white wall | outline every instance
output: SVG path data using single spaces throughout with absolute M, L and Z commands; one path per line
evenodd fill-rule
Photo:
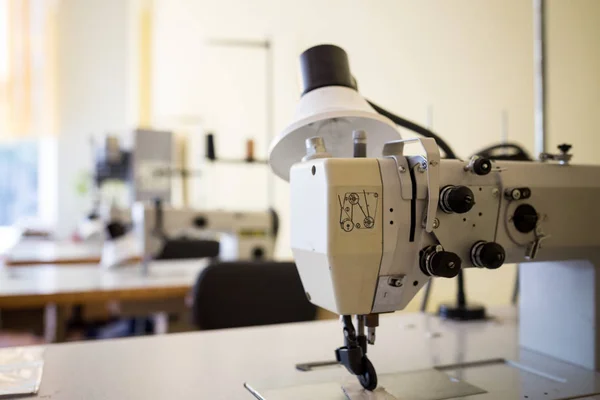
M 77 222 L 91 206 L 89 196 L 83 197 L 76 196 L 75 185 L 78 178 L 83 172 L 90 172 L 92 166 L 89 139 L 91 134 L 97 134 L 109 131 L 122 131 L 127 125 L 128 98 L 129 22 L 129 11 L 128 2 L 119 0 L 63 0 L 60 4 L 58 27 L 59 27 L 59 55 L 58 59 L 59 81 L 58 91 L 59 96 L 58 191 L 58 229 L 60 235 L 69 235 Z
M 547 7 L 548 13 L 547 56 L 548 70 L 547 74 L 548 112 L 548 149 L 554 151 L 557 145 L 565 142 L 573 144 L 574 162 L 598 164 L 600 160 L 600 2 L 593 0 L 572 0 L 567 2 L 558 0 L 549 0 Z

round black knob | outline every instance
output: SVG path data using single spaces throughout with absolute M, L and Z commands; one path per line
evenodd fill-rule
M 207 219 L 203 216 L 196 216 L 198 217 L 194 218 L 194 225 L 198 228 L 204 228 L 207 224 Z
M 117 239 L 125 235 L 127 231 L 127 229 L 125 225 L 119 222 L 111 222 L 107 224 L 106 229 L 108 235 L 111 240 Z
M 564 143 L 557 146 L 560 152 L 564 154 L 568 153 L 572 147 L 572 145 Z
M 490 173 L 492 169 L 492 164 L 490 160 L 486 158 L 477 158 L 473 163 L 472 169 L 475 174 L 478 175 L 486 175 Z
M 475 203 L 475 198 L 473 193 L 467 186 L 446 186 L 441 190 L 439 203 L 442 210 L 447 213 L 456 213 L 460 214 L 468 212 L 472 208 Z
M 531 232 L 536 228 L 538 221 L 538 215 L 534 207 L 528 204 L 522 204 L 517 207 L 513 216 L 513 223 L 515 227 L 519 232 L 523 233 L 527 233 Z
M 461 264 L 462 262 L 460 258 L 457 254 L 443 250 L 440 246 L 430 246 L 421 253 L 420 264 L 420 268 L 425 275 L 439 277 L 452 278 L 458 275 L 461 268 Z
M 496 269 L 503 265 L 506 256 L 504 248 L 497 243 L 493 242 L 478 241 L 480 242 L 475 243 L 471 249 L 471 261 L 474 266 L 482 268 Z
M 253 259 L 257 259 L 258 260 L 263 259 L 265 254 L 265 250 L 261 247 L 255 247 L 252 252 L 253 256 Z

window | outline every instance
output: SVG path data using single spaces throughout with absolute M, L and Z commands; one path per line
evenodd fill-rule
M 0 143 L 0 226 L 12 225 L 26 218 L 34 218 L 38 216 L 38 146 L 36 141 L 19 141 L 12 143 Z
M 46 219 L 55 203 L 46 189 L 52 189 L 46 175 L 52 172 L 52 153 L 43 148 L 47 138 L 52 138 L 56 130 L 56 76 L 57 0 L 0 0 L 0 227 L 33 220 Z

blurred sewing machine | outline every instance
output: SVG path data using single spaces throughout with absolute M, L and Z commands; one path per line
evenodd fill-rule
M 75 235 L 77 239 L 89 241 L 103 241 L 106 236 L 106 230 L 109 229 L 116 232 L 109 233 L 110 237 L 127 227 L 131 223 L 130 206 L 136 201 L 144 201 L 156 199 L 171 201 L 171 170 L 173 166 L 173 134 L 167 131 L 147 130 L 137 129 L 131 134 L 120 138 L 115 135 L 106 135 L 98 142 L 92 139 L 92 152 L 94 163 L 94 170 L 91 188 L 93 200 L 92 210 L 77 226 Z
M 278 216 L 274 210 L 258 211 L 244 211 L 202 210 L 190 208 L 178 208 L 167 205 L 158 200 L 152 203 L 136 203 L 133 208 L 134 233 L 144 259 L 194 258 L 217 257 L 223 260 L 260 260 L 272 258 L 279 225 Z

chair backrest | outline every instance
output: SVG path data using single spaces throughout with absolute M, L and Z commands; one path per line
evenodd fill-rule
M 317 308 L 308 301 L 294 262 L 250 261 L 247 262 L 226 262 L 212 264 L 201 272 L 194 288 L 194 298 L 192 312 L 193 323 L 200 329 L 205 330 L 306 321 L 315 320 Z
M 198 239 L 178 238 L 180 239 L 170 239 L 165 242 L 159 254 L 157 254 L 153 259 L 160 260 L 186 259 L 203 258 L 218 258 L 220 246 L 218 241 Z

